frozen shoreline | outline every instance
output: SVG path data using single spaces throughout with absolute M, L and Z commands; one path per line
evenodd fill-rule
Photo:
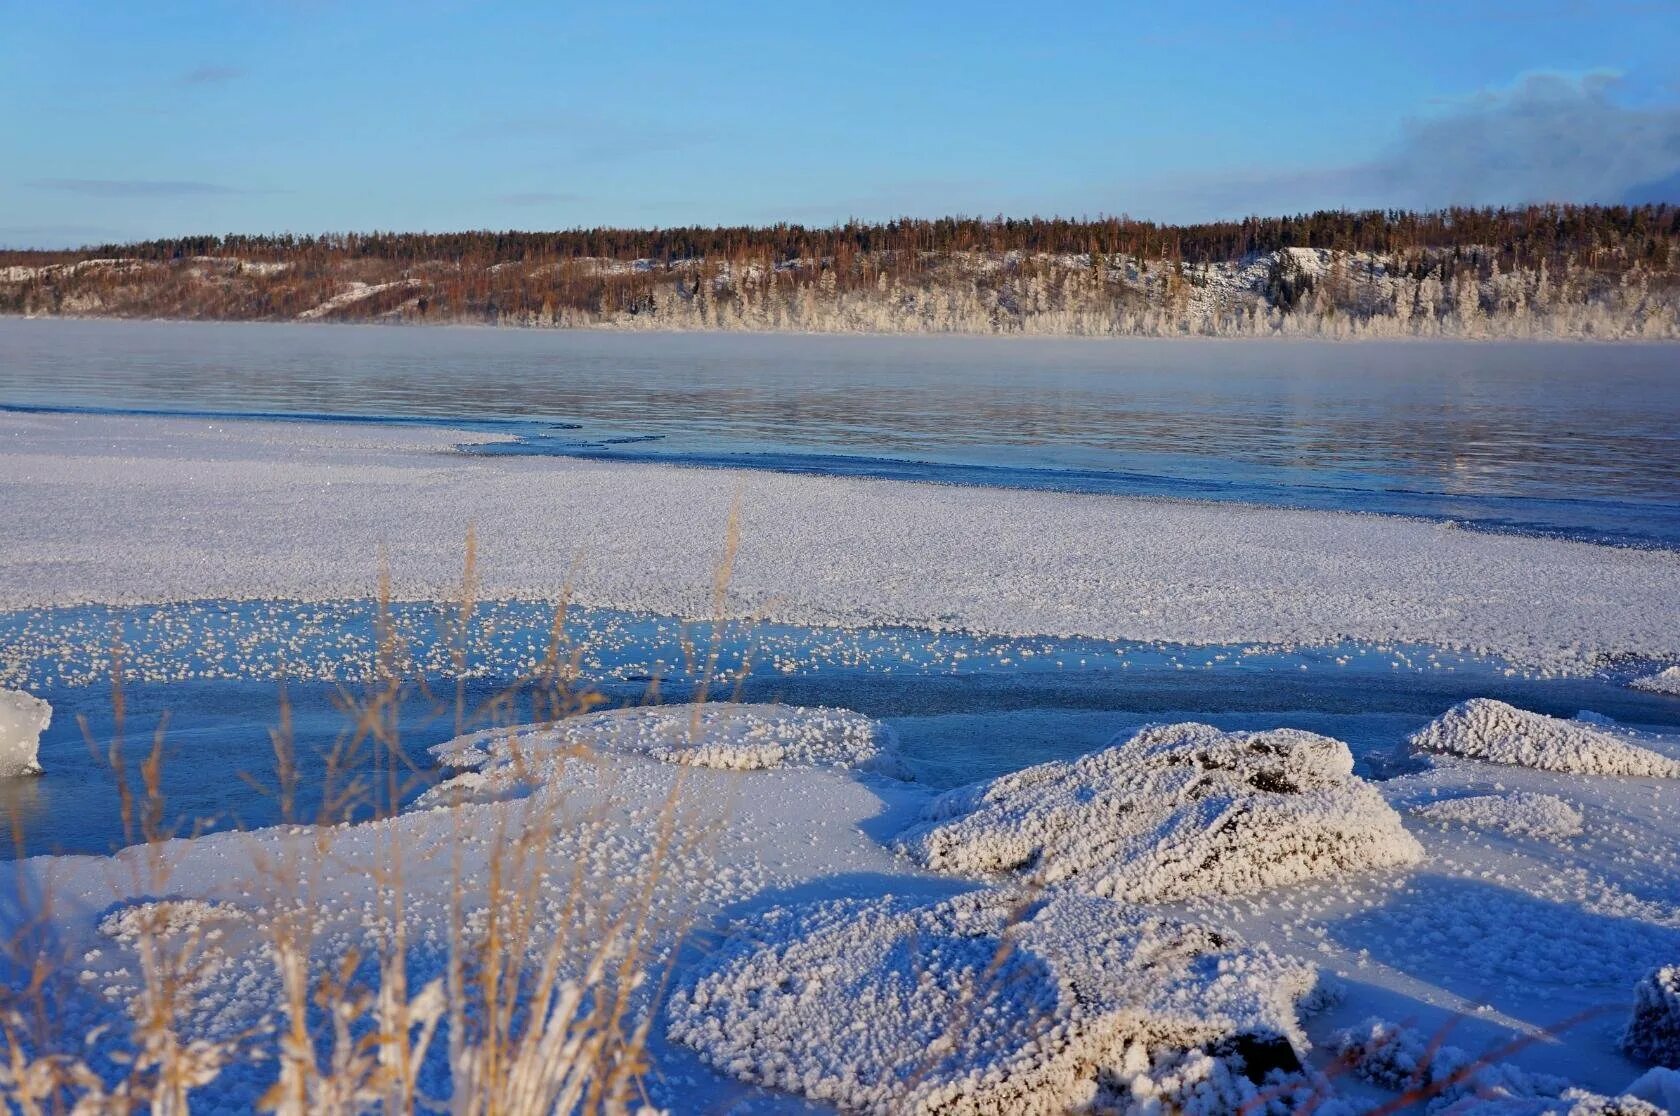
M 552 458 L 485 458 L 450 451 L 494 436 L 442 429 L 11 413 L 0 415 L 0 515 L 27 526 L 0 551 L 0 608 L 221 598 L 331 599 L 371 595 L 383 546 L 399 599 L 456 596 L 468 523 L 477 530 L 481 596 L 559 598 L 577 562 L 574 589 L 583 603 L 688 616 L 709 614 L 708 589 L 733 499 L 741 499 L 742 539 L 730 595 L 734 614 L 815 626 L 891 624 L 992 633 L 1205 643 L 1409 642 L 1461 648 L 1544 671 L 1589 672 L 1611 655 L 1680 660 L 1680 554 L 1464 531 L 1426 522 L 1362 515 L 754 472 L 749 473 Z

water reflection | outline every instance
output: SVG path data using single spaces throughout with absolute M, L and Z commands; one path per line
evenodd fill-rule
M 1680 348 L 1670 345 L 1125 341 L 637 334 L 422 328 L 35 321 L 0 321 L 0 401 L 16 403 L 556 420 L 581 423 L 586 446 L 637 438 L 643 455 L 845 454 L 983 467 L 1086 470 L 1202 482 L 1558 501 L 1602 501 L 1672 508 L 1680 504 Z

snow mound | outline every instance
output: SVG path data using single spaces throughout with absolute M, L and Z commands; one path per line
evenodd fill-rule
M 1424 855 L 1393 809 L 1364 781 L 1352 775 L 1353 758 L 1342 742 L 1303 731 L 1227 732 L 1199 723 L 1146 726 L 1128 740 L 1072 761 L 1044 764 L 946 793 L 928 805 L 922 821 L 897 837 L 896 845 L 929 869 L 960 873 L 1018 872 L 1043 885 L 1069 882 L 1089 893 L 1137 902 L 1167 901 L 1205 894 L 1232 895 L 1305 880 L 1415 863 Z
M 1661 694 L 1680 696 L 1680 665 L 1676 665 L 1634 680 L 1631 685 L 1636 688 Z
M 429 790 L 414 803 L 419 808 L 496 798 L 553 778 L 567 757 L 591 754 L 645 755 L 664 762 L 738 771 L 791 767 L 842 767 L 908 778 L 908 773 L 898 758 L 896 736 L 888 726 L 856 712 L 837 708 L 768 704 L 708 703 L 637 707 L 576 716 L 545 725 L 491 729 L 461 736 L 433 747 L 429 753 L 444 767 L 472 769 Z
M 897 770 L 896 739 L 889 726 L 846 709 L 772 704 L 708 703 L 663 705 L 613 710 L 567 718 L 549 725 L 487 730 L 456 738 L 431 748 L 431 754 L 447 767 L 477 767 L 501 763 L 520 750 L 531 756 L 570 749 L 647 755 L 668 762 L 735 770 L 750 770 L 789 766 Z
M 1660 1116 L 1664 1111 L 1631 1092 L 1612 1098 L 1576 1087 L 1565 1078 L 1526 1071 L 1510 1063 L 1485 1060 L 1419 1030 L 1372 1018 L 1360 1027 L 1339 1032 L 1330 1042 L 1331 1051 L 1356 1074 L 1383 1088 L 1399 1092 L 1428 1092 L 1429 1098 L 1423 1110 L 1430 1113 L 1490 1113 L 1499 1116 L 1592 1116 Z M 1634 1085 L 1647 1092 L 1643 1078 Z
M 51 722 L 52 710 L 48 702 L 21 691 L 0 689 L 0 778 L 5 778 L 40 774 L 42 770 L 38 761 L 39 738 Z
M 1680 762 L 1630 742 L 1624 735 L 1589 723 L 1561 719 L 1523 710 L 1493 699 L 1479 698 L 1459 703 L 1408 739 L 1414 751 L 1454 755 L 1482 761 L 1563 773 L 1650 777 L 1680 778 Z
M 1634 1008 L 1623 1041 L 1623 1049 L 1634 1059 L 1680 1070 L 1680 966 L 1667 966 L 1650 971 L 1636 987 Z
M 1515 792 L 1508 794 L 1475 795 L 1427 803 L 1410 809 L 1414 816 L 1439 824 L 1455 824 L 1472 829 L 1501 832 L 1513 836 L 1559 841 L 1579 836 L 1583 830 L 1583 819 L 1579 809 L 1555 796 L 1536 793 Z
M 1251 1074 L 1267 1066 L 1298 1067 L 1297 1005 L 1315 989 L 1315 970 L 1205 928 L 1067 891 L 1036 903 L 998 889 L 919 906 L 899 899 L 847 900 L 773 911 L 738 930 L 673 996 L 668 1009 L 670 1037 L 695 1048 L 706 1062 L 737 1077 L 862 1112 L 1059 1113 L 1085 1105 L 1121 1077 L 1146 1080 L 1153 1054 L 1200 1050 L 1225 1059 L 1246 1058 Z M 1204 1067 L 1197 1080 L 1217 1076 Z

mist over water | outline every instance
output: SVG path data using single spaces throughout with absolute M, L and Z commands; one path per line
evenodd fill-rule
M 533 331 L 477 329 L 50 321 L 0 320 L 0 405 L 212 413 L 382 417 L 488 425 L 520 439 L 490 450 L 1204 499 L 1427 516 L 1488 528 L 1671 547 L 1680 541 L 1680 346 L 1565 343 L 1126 341 Z

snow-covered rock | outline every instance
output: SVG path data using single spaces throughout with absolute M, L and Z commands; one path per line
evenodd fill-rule
M 668 1010 L 670 1036 L 696 1049 L 707 1062 L 738 1077 L 860 1112 L 1063 1113 L 1092 1101 L 1102 1076 L 1146 1078 L 1154 1054 L 1200 1050 L 1225 1059 L 1247 1055 L 1257 1076 L 1267 1062 L 1292 1066 L 1304 1044 L 1296 1020 L 1298 1004 L 1316 987 L 1315 970 L 1203 927 L 1092 897 L 1062 891 L 1034 902 L 1013 891 L 976 892 L 922 906 L 892 898 L 830 902 L 800 909 L 779 908 L 743 927 L 674 992 Z
M 886 725 L 848 709 L 771 704 L 708 703 L 653 706 L 605 711 L 568 718 L 549 724 L 485 730 L 452 739 L 432 748 L 431 753 L 444 767 L 477 768 L 433 787 L 416 802 L 421 807 L 491 798 L 551 779 L 567 759 L 594 754 L 635 754 L 671 763 L 739 771 L 787 767 L 841 767 L 903 777 L 908 774 L 897 757 L 895 733 Z
M 1680 665 L 1675 665 L 1634 680 L 1631 685 L 1636 688 L 1662 694 L 1680 696 Z
M 1624 734 L 1577 720 L 1566 720 L 1520 709 L 1494 699 L 1478 698 L 1459 703 L 1410 737 L 1409 742 L 1414 751 L 1460 756 L 1481 761 L 1564 773 L 1651 777 L 1680 778 L 1680 762 L 1631 742 Z
M 50 724 L 52 711 L 48 702 L 18 690 L 0 689 L 0 778 L 41 774 L 38 756 L 40 736 Z
M 1652 970 L 1636 986 L 1634 1007 L 1623 1041 L 1623 1050 L 1636 1059 L 1674 1069 L 1680 1069 L 1680 966 L 1666 966 Z
M 1016 872 L 1039 884 L 1069 883 L 1089 893 L 1137 902 L 1166 901 L 1204 894 L 1232 895 L 1305 880 L 1415 863 L 1423 854 L 1394 811 L 1370 786 L 1352 774 L 1353 759 L 1343 742 L 1303 731 L 1225 732 L 1201 723 L 1147 726 L 1125 741 L 1070 762 L 1051 762 L 949 792 L 930 802 L 923 819 L 896 838 L 898 847 L 929 869 L 959 873 Z
M 1500 832 L 1513 836 L 1557 841 L 1579 836 L 1583 830 L 1583 817 L 1576 807 L 1556 796 L 1536 793 L 1515 792 L 1506 794 L 1471 795 L 1426 803 L 1412 808 L 1410 812 L 1415 816 L 1439 824 L 1454 824 L 1473 829 Z

